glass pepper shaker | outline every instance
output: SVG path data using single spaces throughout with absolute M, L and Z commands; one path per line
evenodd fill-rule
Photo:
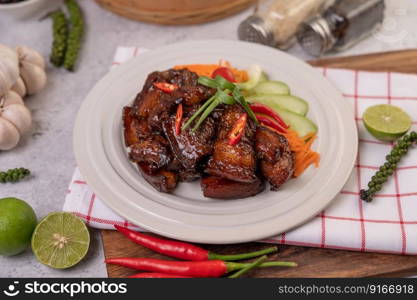
M 341 51 L 347 49 L 366 37 L 372 34 L 381 24 L 384 17 L 385 5 L 384 0 L 338 0 L 334 5 L 326 10 L 322 16 L 316 16 L 301 25 L 297 35 L 297 39 L 304 50 L 313 56 L 320 56 L 325 53 L 331 51 Z
M 296 41 L 295 36 L 299 25 L 304 21 L 317 14 L 322 12 L 334 2 L 334 0 L 262 0 L 258 2 L 254 15 L 250 16 L 239 25 L 238 32 L 239 39 L 263 44 L 283 49 L 287 49 Z

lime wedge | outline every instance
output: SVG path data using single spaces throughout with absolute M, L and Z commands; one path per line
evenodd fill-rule
M 38 224 L 32 236 L 32 249 L 36 257 L 41 263 L 53 268 L 62 269 L 68 268 L 74 266 L 83 259 L 87 252 L 89 247 L 90 239 L 89 231 L 83 221 L 79 218 L 70 213 L 60 212 L 56 212 L 48 215 Z
M 410 129 L 411 125 L 411 120 L 408 114 L 400 108 L 392 105 L 382 104 L 369 107 L 364 113 L 363 116 L 364 125 L 371 135 L 380 140 L 385 141 L 394 141 L 402 136 Z

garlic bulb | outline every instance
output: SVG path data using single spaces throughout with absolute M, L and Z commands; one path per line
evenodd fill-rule
M 19 76 L 19 72 L 18 57 L 16 51 L 4 45 L 0 45 L 0 96 L 4 96 L 9 90 L 12 86 L 17 80 Z
M 24 105 L 24 101 L 23 100 L 17 93 L 13 91 L 9 91 L 9 93 L 4 96 L 2 102 L 0 102 L 0 112 L 2 108 L 14 104 Z
M 19 76 L 18 80 L 16 82 L 12 87 L 11 90 L 15 92 L 23 98 L 26 94 L 26 87 L 24 83 L 22 78 Z
M 24 104 L 22 99 L 16 92 L 11 91 L 4 96 L 0 98 L 0 150 L 9 150 L 13 148 L 19 143 L 20 137 L 30 129 L 32 121 L 31 114 Z
M 17 52 L 13 49 L 5 45 L 1 44 L 0 45 L 0 57 L 5 57 L 5 56 L 9 58 L 15 62 L 16 63 L 18 63 L 18 56 Z
M 21 62 L 27 62 L 37 66 L 43 69 L 45 69 L 45 61 L 41 54 L 35 50 L 31 48 L 24 46 L 20 46 L 16 47 L 16 49 L 17 54 L 18 53 L 20 63 Z
M 36 93 L 45 87 L 47 79 L 45 71 L 40 67 L 29 62 L 25 61 L 20 61 L 20 74 L 26 87 L 26 92 L 30 95 Z
M 9 150 L 15 147 L 18 143 L 20 139 L 20 134 L 16 128 L 15 126 L 5 119 L 1 118 L 0 119 L 0 150 Z
M 8 120 L 11 123 L 16 127 L 21 135 L 25 133 L 30 129 L 32 121 L 30 112 L 24 105 L 18 104 L 10 104 L 12 105 L 5 106 L 2 110 L 1 114 L 1 118 Z

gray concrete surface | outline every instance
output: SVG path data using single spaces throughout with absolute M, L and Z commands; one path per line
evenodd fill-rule
M 228 19 L 201 25 L 185 26 L 160 26 L 131 21 L 117 16 L 100 8 L 91 0 L 80 0 L 86 16 L 87 31 L 77 71 L 72 73 L 48 65 L 48 85 L 42 92 L 26 100 L 33 114 L 34 125 L 31 134 L 27 135 L 16 149 L 8 152 L 0 152 L 0 170 L 24 166 L 34 171 L 31 179 L 18 184 L 0 185 L 0 198 L 12 196 L 26 200 L 31 204 L 40 218 L 52 211 L 61 210 L 70 178 L 76 164 L 72 149 L 72 131 L 75 117 L 81 103 L 88 92 L 107 71 L 117 45 L 146 47 L 151 48 L 184 40 L 205 39 L 236 39 L 236 27 L 251 11 L 246 11 Z M 381 32 L 342 54 L 345 55 L 417 47 L 417 36 L 415 32 L 415 18 L 417 18 L 417 1 L 413 0 L 396 1 L 390 0 L 386 21 Z M 38 263 L 29 250 L 18 256 L 6 258 L 0 256 L 0 277 L 103 277 L 107 276 L 103 260 L 103 252 L 99 234 L 92 229 L 93 242 L 87 258 L 73 269 L 62 271 L 53 270 Z M 0 14 L 0 42 L 13 46 L 21 44 L 30 46 L 40 51 L 45 57 L 49 56 L 51 40 L 51 23 L 49 19 L 39 23 L 36 17 L 19 22 Z M 289 51 L 303 59 L 307 58 L 297 46 Z

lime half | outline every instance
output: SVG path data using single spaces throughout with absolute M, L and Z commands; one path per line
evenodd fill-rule
M 369 107 L 364 113 L 363 118 L 364 124 L 367 130 L 376 138 L 383 141 L 394 141 L 402 136 L 410 129 L 411 125 L 411 120 L 408 114 L 400 108 L 392 105 L 382 104 Z
M 87 253 L 89 247 L 90 239 L 89 231 L 84 223 L 81 219 L 70 213 L 59 212 L 49 214 L 36 227 L 32 237 L 32 250 L 39 261 L 44 264 L 53 268 L 62 269 L 71 267 L 75 265 L 83 259 Z

